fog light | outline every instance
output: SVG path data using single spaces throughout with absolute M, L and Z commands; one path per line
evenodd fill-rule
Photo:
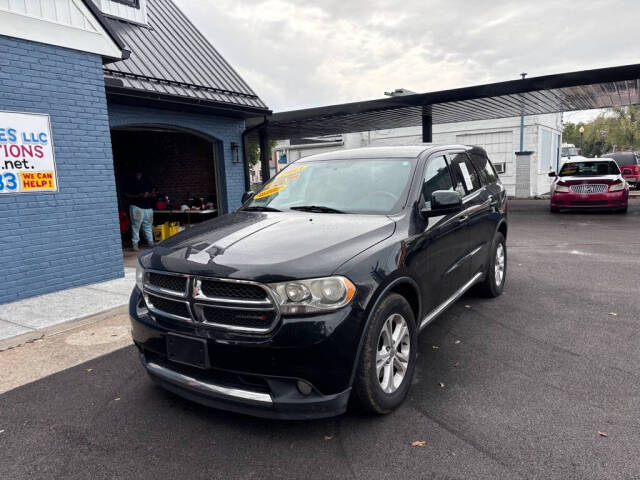
M 309 384 L 303 381 L 299 380 L 297 383 L 297 387 L 301 394 L 305 395 L 306 396 L 310 395 L 312 392 L 312 386 Z

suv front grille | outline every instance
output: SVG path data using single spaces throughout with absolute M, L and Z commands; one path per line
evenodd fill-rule
M 572 185 L 570 188 L 573 193 L 584 194 L 596 194 L 606 192 L 609 186 L 605 184 L 580 184 L 578 185 Z
M 277 303 L 273 300 L 268 287 L 254 282 L 207 278 L 198 276 L 180 275 L 155 271 L 147 271 L 145 275 L 144 293 L 149 309 L 159 317 L 155 320 L 164 327 L 167 319 L 172 319 L 173 323 L 188 322 L 192 329 L 198 325 L 241 332 L 266 333 L 272 330 L 279 319 L 279 311 Z
M 202 280 L 201 285 L 202 292 L 208 297 L 231 298 L 235 299 L 256 300 L 267 300 L 267 294 L 265 290 L 259 286 L 252 284 L 237 283 L 214 280 Z
M 150 272 L 148 275 L 148 283 L 153 286 L 162 289 L 182 294 L 186 293 L 187 283 L 187 278 L 183 276 L 169 275 Z
M 276 313 L 272 310 L 267 310 L 263 311 L 257 310 L 241 310 L 225 308 L 217 306 L 204 306 L 198 305 L 197 309 L 201 309 L 203 321 L 209 324 L 264 330 L 269 329 L 275 319 Z
M 151 294 L 147 295 L 147 302 L 152 310 L 162 315 L 163 313 L 168 314 L 174 317 L 179 317 L 186 320 L 190 320 L 191 316 L 188 305 L 183 301 L 172 300 Z

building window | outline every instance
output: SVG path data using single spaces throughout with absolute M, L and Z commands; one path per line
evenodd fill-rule
M 123 4 L 130 7 L 138 9 L 140 6 L 140 0 L 110 0 L 117 3 Z
M 494 166 L 497 173 L 502 174 L 506 173 L 506 164 L 504 163 L 495 163 Z

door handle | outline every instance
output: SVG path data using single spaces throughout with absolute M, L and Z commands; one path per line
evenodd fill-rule
M 469 217 L 468 215 L 465 215 L 458 217 L 458 222 L 462 223 L 462 222 L 466 221 Z
M 490 195 L 489 198 L 491 207 L 495 207 L 498 203 L 497 199 L 492 195 Z

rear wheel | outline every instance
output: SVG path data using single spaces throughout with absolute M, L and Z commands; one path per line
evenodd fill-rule
M 413 311 L 405 298 L 397 294 L 388 294 L 376 308 L 364 334 L 363 348 L 358 361 L 353 391 L 356 403 L 364 410 L 371 413 L 380 414 L 390 413 L 404 401 L 411 384 L 417 356 L 417 330 Z
M 482 295 L 489 297 L 497 297 L 502 293 L 506 279 L 507 267 L 507 251 L 505 238 L 501 232 L 497 232 L 493 240 L 491 247 L 491 254 L 484 281 L 479 286 L 479 290 Z

